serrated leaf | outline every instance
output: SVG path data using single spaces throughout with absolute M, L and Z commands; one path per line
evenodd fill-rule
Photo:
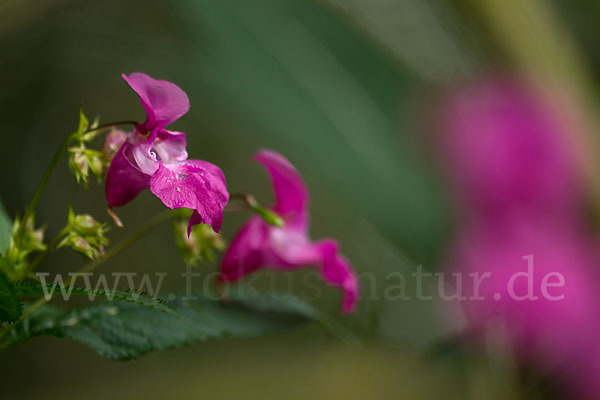
M 22 313 L 22 305 L 14 290 L 12 285 L 4 273 L 0 271 L 0 325 L 15 322 L 19 319 Z
M 195 342 L 237 337 L 254 337 L 295 327 L 310 320 L 317 320 L 320 314 L 305 302 L 291 296 L 267 295 L 259 295 L 253 292 L 247 293 L 237 291 L 230 293 L 227 301 L 216 300 L 200 294 L 194 294 L 197 298 L 193 300 L 182 297 L 167 304 L 179 315 L 176 316 L 137 304 L 121 301 L 105 302 L 69 311 L 48 304 L 37 310 L 22 323 L 12 327 L 11 342 L 5 346 L 37 336 L 48 335 L 76 340 L 92 348 L 105 357 L 118 360 L 124 360 L 138 357 L 150 351 L 181 347 Z
M 133 291 L 115 290 L 108 291 L 74 287 L 71 291 L 69 287 L 70 295 L 87 296 L 92 300 L 98 296 L 106 298 L 112 301 L 120 301 L 134 303 L 144 307 L 167 313 L 177 317 L 179 315 L 172 309 L 161 299 L 155 298 L 143 293 Z M 52 292 L 52 288 L 35 283 L 27 282 L 18 282 L 13 284 L 13 289 L 17 296 L 22 297 L 33 296 L 42 296 Z
M 9 247 L 10 241 L 12 222 L 5 210 L 1 202 L 0 203 L 0 254 L 5 254 Z

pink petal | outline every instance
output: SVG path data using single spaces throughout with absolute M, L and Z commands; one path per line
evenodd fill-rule
M 158 133 L 156 140 L 153 145 L 153 149 L 158 157 L 163 163 L 168 164 L 180 162 L 187 160 L 188 154 L 186 150 L 186 134 L 184 133 L 164 130 Z
M 439 150 L 444 162 L 443 166 L 460 197 L 466 211 L 486 216 L 503 215 L 504 210 L 519 208 L 536 209 L 552 214 L 558 211 L 571 210 L 577 206 L 573 193 L 580 192 L 580 183 L 575 166 L 572 147 L 568 140 L 570 133 L 563 132 L 565 126 L 530 87 L 508 80 L 498 79 L 463 87 L 448 98 L 444 104 L 440 122 L 440 142 Z
M 235 236 L 225 254 L 221 266 L 221 280 L 229 282 L 235 281 L 262 267 L 277 269 L 294 269 L 310 264 L 317 264 L 320 259 L 320 255 L 304 234 L 296 230 L 273 227 L 267 224 L 259 217 L 254 216 L 250 219 Z
M 315 244 L 311 242 L 305 234 L 294 229 L 273 227 L 267 224 L 259 217 L 253 217 L 235 236 L 223 257 L 220 272 L 221 279 L 226 282 L 232 282 L 242 278 L 260 268 L 280 269 L 291 270 L 312 265 L 320 268 L 323 279 L 330 285 L 340 287 L 343 293 L 342 311 L 346 313 L 354 311 L 358 298 L 358 281 L 348 261 L 338 253 L 338 245 L 334 240 L 326 239 Z
M 305 233 L 287 226 L 281 228 L 269 226 L 268 233 L 268 244 L 267 246 L 269 251 L 265 257 L 271 266 L 275 268 L 293 269 L 299 267 L 309 265 L 316 265 L 320 263 L 321 259 L 320 253 Z
M 274 189 L 276 201 L 273 210 L 282 216 L 288 226 L 304 231 L 308 228 L 308 207 L 309 197 L 307 189 L 301 177 L 298 172 L 292 164 L 280 154 L 269 150 L 261 150 L 255 156 L 255 160 L 263 165 L 270 175 Z
M 325 239 L 316 243 L 315 247 L 320 251 L 322 260 L 322 275 L 324 279 L 328 284 L 341 287 L 343 292 L 342 309 L 343 313 L 350 313 L 354 311 L 358 301 L 359 289 L 358 280 L 356 275 L 350 265 L 349 261 L 338 253 L 338 245 L 336 241 L 331 239 Z
M 194 223 L 206 223 L 212 226 L 215 232 L 219 232 L 222 222 L 222 212 L 228 201 L 229 196 L 226 190 L 224 176 L 216 166 L 206 162 L 195 160 L 190 160 L 180 164 L 165 166 L 161 161 L 157 170 L 150 180 L 150 189 L 166 206 L 172 209 L 177 208 L 188 208 L 196 211 L 190 220 L 189 231 Z
M 130 160 L 135 163 L 136 167 L 145 174 L 150 176 L 155 173 L 158 168 L 158 161 L 156 153 L 153 148 L 152 141 L 146 139 L 135 134 L 130 137 L 129 142 L 131 145 L 130 155 Z
M 187 160 L 185 164 L 197 170 L 202 170 L 207 172 L 210 179 L 211 187 L 216 191 L 222 194 L 225 199 L 225 206 L 229 198 L 229 195 L 227 189 L 225 176 L 221 169 L 217 166 L 209 162 L 201 160 Z
M 145 110 L 147 115 L 147 119 L 143 126 L 146 133 L 156 129 L 159 130 L 172 123 L 186 113 L 190 108 L 189 100 L 185 92 L 176 85 L 170 82 L 162 80 L 156 80 L 145 74 L 137 72 L 129 75 L 122 74 L 123 78 L 135 92 L 139 95 L 141 103 Z
M 233 282 L 238 280 L 260 268 L 265 265 L 265 251 L 267 247 L 268 239 L 268 227 L 260 217 L 252 217 L 235 236 L 232 240 L 229 247 L 223 257 L 220 269 L 220 280 L 227 282 Z
M 523 218 L 513 222 L 508 226 L 490 226 L 478 224 L 463 227 L 449 262 L 451 271 L 465 275 L 477 273 L 481 276 L 485 273 L 491 274 L 480 286 L 476 293 L 472 284 L 464 285 L 463 294 L 467 299 L 461 302 L 467 313 L 471 329 L 480 333 L 491 318 L 503 317 L 506 324 L 506 332 L 520 356 L 542 358 L 548 366 L 572 362 L 570 358 L 577 359 L 584 350 L 595 346 L 597 341 L 595 333 L 600 325 L 597 286 L 600 280 L 597 268 L 599 257 L 593 241 L 576 228 L 551 223 L 539 224 Z M 547 298 L 542 291 L 542 282 L 546 275 L 560 273 L 564 278 L 565 285 L 548 292 L 553 296 L 564 295 L 563 299 L 556 301 Z M 514 293 L 521 297 L 530 291 L 537 300 L 516 300 L 509 291 L 511 279 L 513 279 Z M 476 294 L 485 300 L 472 300 Z M 527 260 L 525 256 L 533 256 L 532 264 Z M 517 273 L 527 274 L 514 279 Z
M 132 157 L 131 153 L 133 145 L 129 143 L 125 143 L 120 149 L 113 159 L 107 171 L 105 183 L 105 190 L 108 206 L 113 207 L 121 206 L 132 200 L 143 190 L 149 187 L 150 183 L 150 176 L 144 173 L 131 161 Z

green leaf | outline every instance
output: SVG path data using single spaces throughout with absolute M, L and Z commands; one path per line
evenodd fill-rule
M 104 302 L 68 311 L 48 304 L 35 311 L 24 322 L 13 327 L 10 337 L 11 342 L 3 345 L 7 346 L 37 336 L 48 335 L 76 340 L 92 348 L 105 357 L 118 360 L 124 360 L 138 357 L 150 351 L 181 347 L 194 342 L 234 337 L 254 337 L 295 327 L 310 320 L 319 320 L 319 313 L 306 303 L 294 297 L 274 295 L 259 295 L 254 292 L 230 292 L 226 301 L 215 300 L 204 295 L 194 294 L 197 298 L 191 301 L 182 297 L 167 304 L 179 315 L 176 316 L 137 304 L 121 301 Z
M 18 320 L 22 313 L 22 305 L 14 290 L 12 285 L 4 273 L 0 270 L 0 325 L 7 323 L 12 323 Z M 0 256 L 1 260 L 5 260 Z
M 120 301 L 134 303 L 139 305 L 145 307 L 170 314 L 177 317 L 179 315 L 174 311 L 161 299 L 155 298 L 143 293 L 131 291 L 115 290 L 107 291 L 73 287 L 72 292 L 69 287 L 70 295 L 87 296 L 92 300 L 97 296 L 104 297 L 112 301 Z M 35 283 L 27 282 L 16 282 L 13 289 L 17 296 L 21 297 L 34 296 L 42 296 L 52 292 L 52 288 Z
M 12 227 L 11 220 L 5 210 L 1 202 L 0 203 L 0 254 L 5 254 L 9 247 L 10 243 L 10 238 Z

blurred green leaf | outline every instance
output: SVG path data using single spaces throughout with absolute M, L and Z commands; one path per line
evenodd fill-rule
M 286 0 L 259 0 L 255 1 L 225 0 L 219 1 L 181 1 L 182 16 L 190 31 L 190 54 L 196 54 L 199 67 L 193 81 L 211 102 L 210 107 L 220 107 L 230 120 L 247 122 L 258 126 L 251 141 L 259 146 L 276 148 L 296 164 L 313 188 L 318 180 L 332 192 L 347 199 L 384 234 L 417 262 L 431 264 L 446 233 L 448 218 L 444 196 L 430 167 L 419 150 L 419 140 L 414 133 L 414 77 L 398 66 L 391 56 L 380 51 L 354 27 L 329 8 L 312 1 Z M 249 130 L 245 122 L 239 128 Z
M 17 321 L 22 313 L 22 305 L 15 292 L 12 285 L 4 273 L 0 269 L 0 325 Z M 5 262 L 4 258 L 0 255 L 0 262 Z
M 273 295 L 259 295 L 253 292 L 231 292 L 228 301 L 213 300 L 204 295 L 198 295 L 196 300 L 177 299 L 168 303 L 177 316 L 132 303 L 120 301 L 105 302 L 69 311 L 47 304 L 36 311 L 22 323 L 12 328 L 11 344 L 33 337 L 47 335 L 76 340 L 92 348 L 105 357 L 118 360 L 123 360 L 138 357 L 150 351 L 180 347 L 194 342 L 234 337 L 253 337 L 294 327 L 309 320 L 319 319 L 318 313 L 307 304 L 294 297 Z
M 0 200 L 0 254 L 5 254 L 9 247 L 10 243 L 10 238 L 12 227 L 11 220 L 5 210 Z
M 351 18 L 375 40 L 383 47 L 389 50 L 396 59 L 404 64 L 419 76 L 434 82 L 451 83 L 457 79 L 469 77 L 476 71 L 478 61 L 473 53 L 472 43 L 468 46 L 463 36 L 470 32 L 460 32 L 456 25 L 461 23 L 451 2 L 443 2 L 432 0 L 403 0 L 399 1 L 379 0 L 322 0 L 323 2 L 331 4 L 335 9 Z M 473 38 L 469 36 L 469 41 L 473 43 Z M 465 31 L 464 25 L 459 29 Z

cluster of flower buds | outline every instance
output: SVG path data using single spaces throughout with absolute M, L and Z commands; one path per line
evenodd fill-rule
M 5 261 L 3 271 L 12 280 L 21 280 L 27 277 L 29 273 L 29 265 L 27 258 L 31 253 L 36 252 L 45 251 L 47 247 L 43 242 L 44 238 L 43 228 L 35 229 L 33 217 L 29 217 L 26 222 L 17 217 L 13 223 L 9 247 L 4 258 Z
M 104 254 L 104 247 L 109 242 L 105 235 L 109 227 L 105 224 L 97 222 L 93 217 L 87 214 L 78 215 L 74 213 L 71 207 L 69 208 L 67 225 L 60 235 L 66 235 L 58 245 L 57 248 L 65 247 L 67 246 L 93 260 Z
M 78 144 L 69 148 L 69 167 L 75 177 L 78 184 L 82 182 L 87 186 L 89 173 L 91 171 L 96 178 L 100 181 L 103 176 L 105 160 L 102 152 L 87 148 L 86 143 L 94 139 L 99 133 L 97 120 L 90 125 L 84 113 L 80 111 L 78 130 L 70 136 Z
M 103 157 L 102 153 L 98 151 L 86 148 L 82 143 L 80 146 L 73 147 L 69 149 L 70 156 L 69 157 L 69 167 L 75 176 L 76 180 L 78 184 L 82 182 L 87 185 L 89 173 L 90 170 L 99 181 L 102 176 L 104 168 Z
M 182 218 L 178 218 L 174 219 L 173 227 L 178 249 L 185 263 L 188 265 L 196 267 L 203 262 L 210 263 L 215 260 L 215 251 L 224 251 L 226 247 L 226 243 L 223 239 L 220 234 L 214 232 L 210 226 L 205 224 L 194 225 L 188 237 L 188 220 L 189 216 L 183 216 L 182 212 Z

